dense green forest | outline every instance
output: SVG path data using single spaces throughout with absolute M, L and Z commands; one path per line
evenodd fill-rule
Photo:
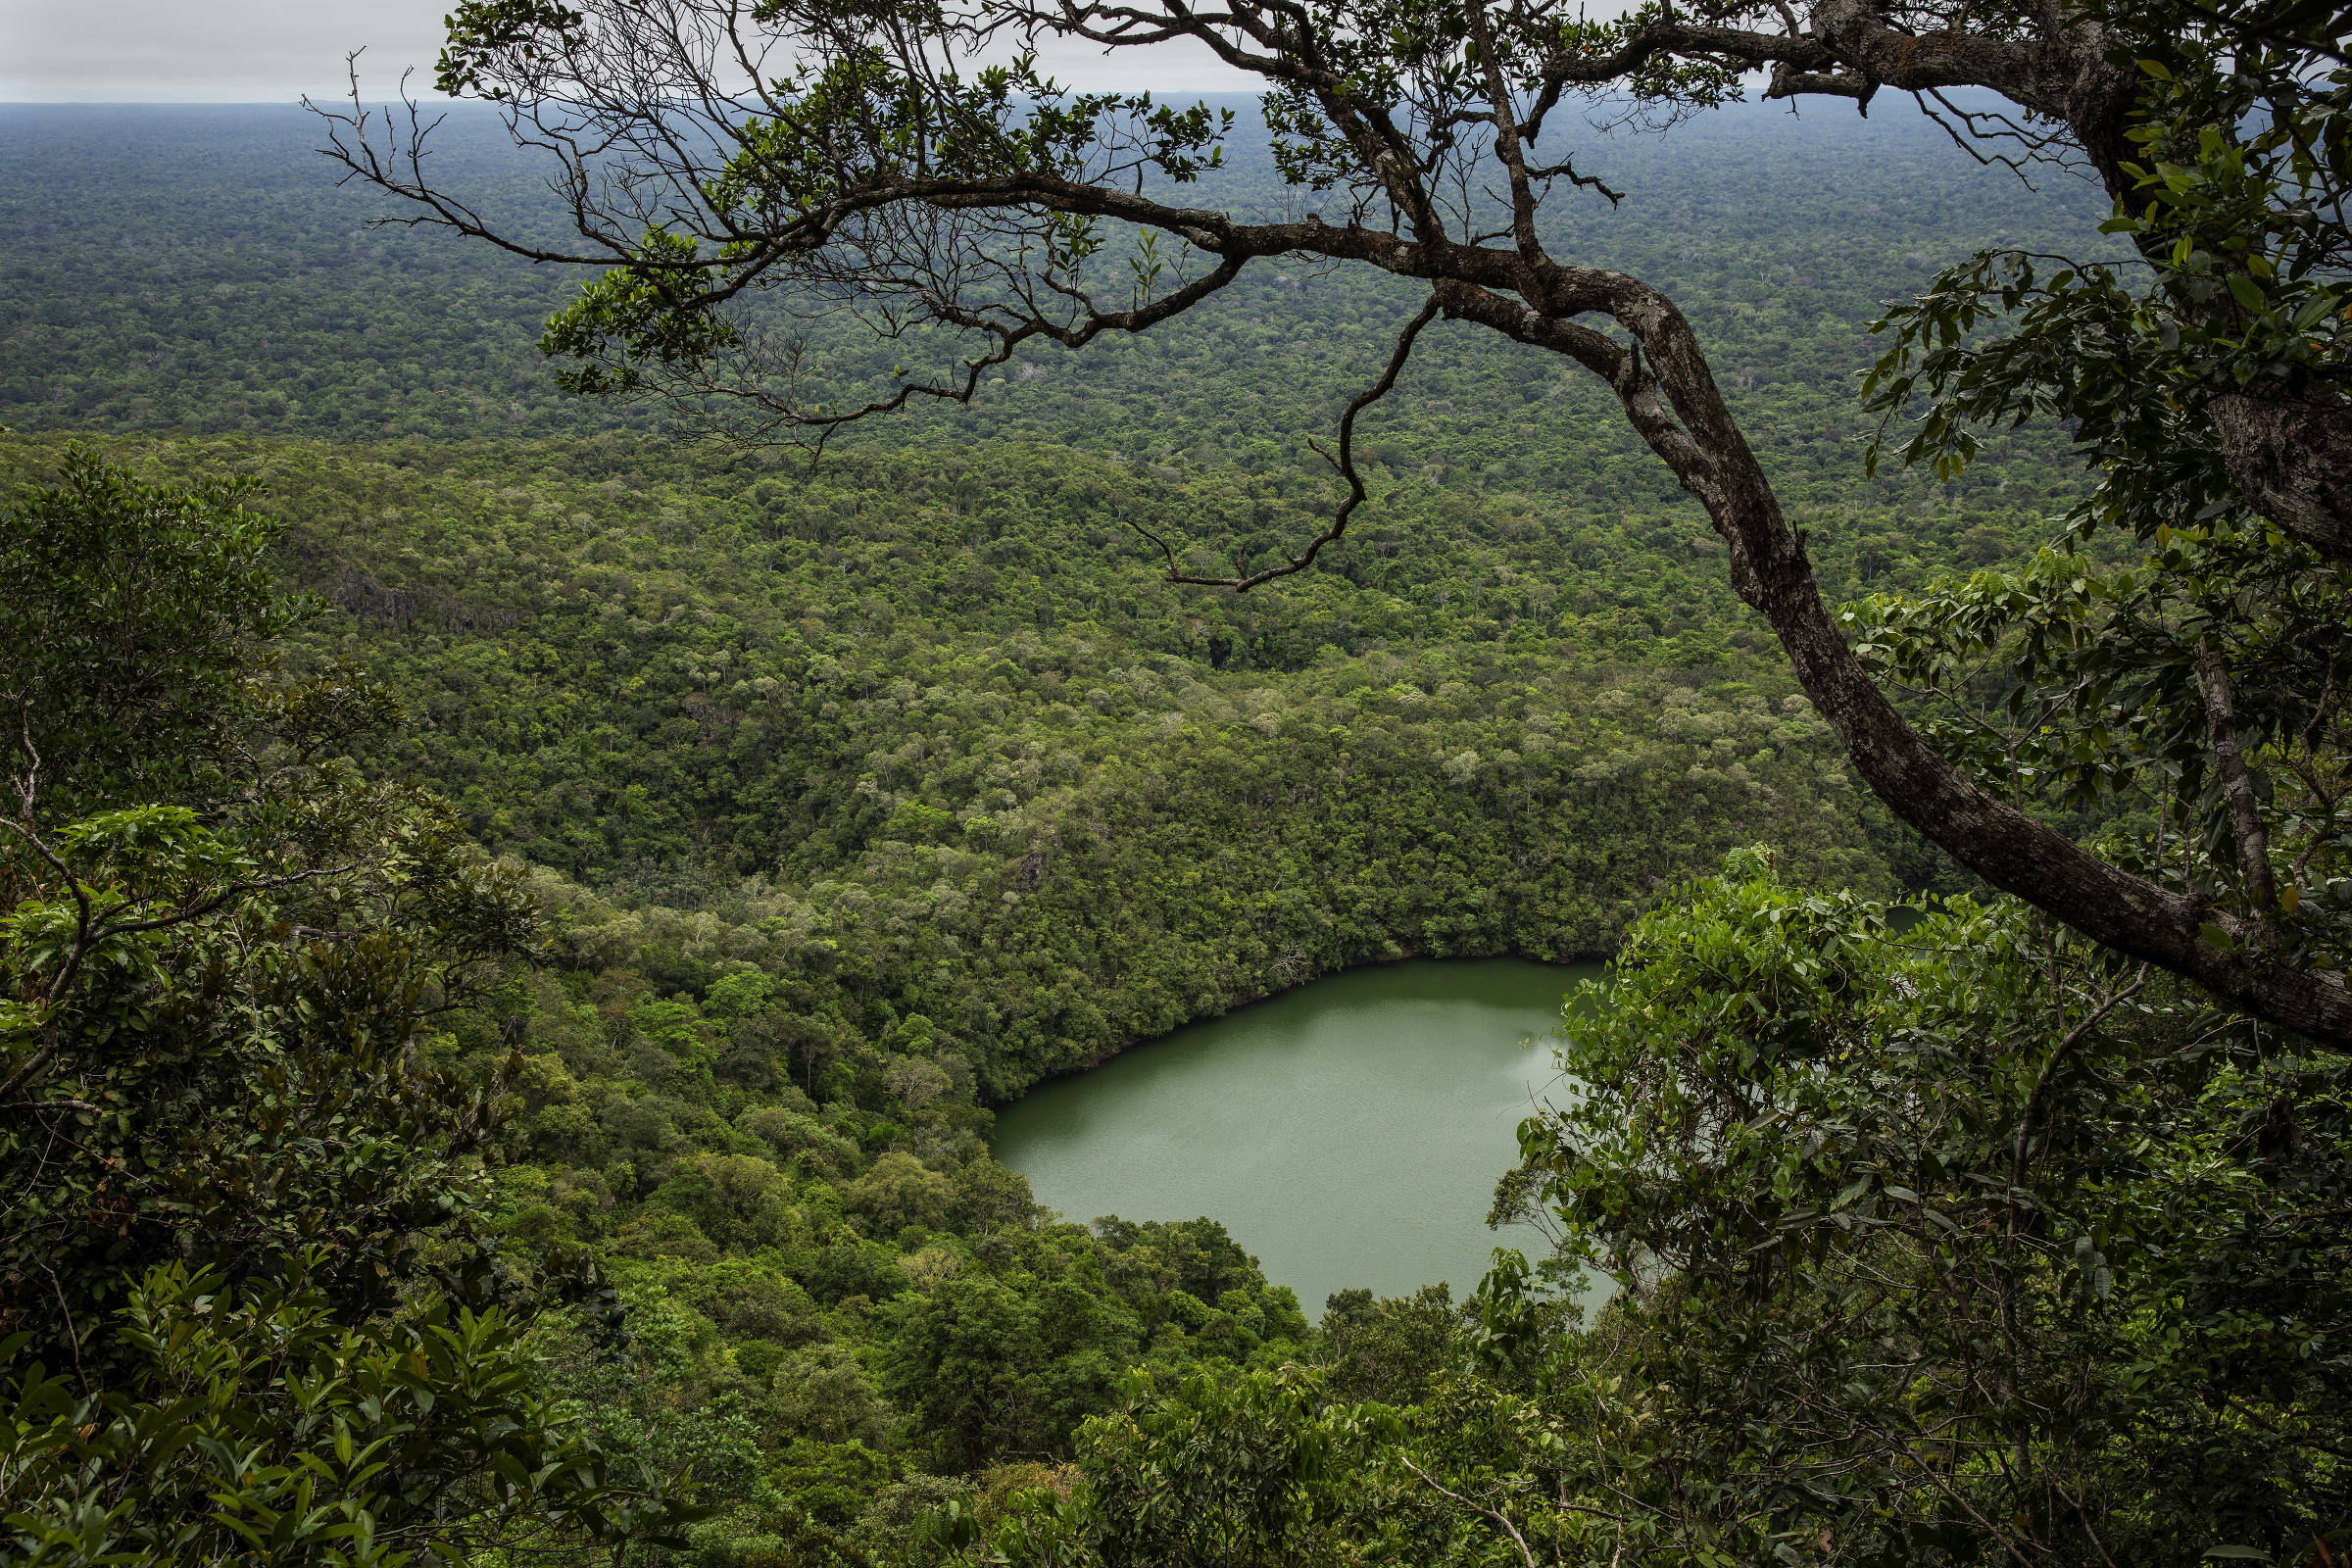
M 361 229 L 378 208 L 334 181 L 315 121 L 294 109 L 0 107 L 0 419 L 27 428 L 265 433 L 350 441 L 552 436 L 654 425 L 654 413 L 560 395 L 534 348 L 544 319 L 566 299 L 568 281 L 426 233 Z M 2079 176 L 2051 171 L 2033 187 L 1956 155 L 1944 133 L 1920 118 L 1740 105 L 1656 138 L 1628 130 L 1599 140 L 1599 172 L 1629 194 L 1616 209 L 1594 196 L 1558 216 L 1563 240 L 1591 262 L 1627 267 L 1666 287 L 1697 322 L 1788 496 L 1831 508 L 1921 505 L 1934 491 L 1900 470 L 1863 481 L 1853 381 L 1876 354 L 1864 329 L 1886 302 L 1913 294 L 1940 268 L 1988 243 L 2099 255 L 2105 200 Z M 1399 291 L 1300 264 L 1256 272 L 1202 314 L 1083 352 L 1025 353 L 972 407 L 923 412 L 857 431 L 861 443 L 1025 440 L 1189 468 L 1202 463 L 1293 473 L 1357 383 L 1371 378 L 1412 301 Z M 1383 462 L 1466 486 L 1649 511 L 1683 499 L 1592 388 L 1553 363 L 1441 326 L 1413 374 L 1366 427 Z M 554 235 L 541 172 L 476 106 L 456 105 L 436 159 L 491 212 Z M 1980 465 L 1960 481 L 1973 504 L 2030 511 L 2071 491 L 2056 447 L 2030 440 Z M 1271 166 L 1251 99 L 1232 99 L 1239 126 L 1226 170 L 1207 177 L 1201 195 L 1247 207 L 1290 201 Z M 827 327 L 817 349 L 846 368 L 882 367 L 909 350 Z
M 134 443 L 175 471 L 246 473 L 270 483 L 291 577 L 339 608 L 288 653 L 299 670 L 348 660 L 401 692 L 411 722 L 365 760 L 446 794 L 479 842 L 593 890 L 608 923 L 634 906 L 688 910 L 708 928 L 670 979 L 699 993 L 724 961 L 846 970 L 805 1013 L 871 1040 L 895 1011 L 925 1014 L 992 1098 L 1226 1005 L 1344 964 L 1405 955 L 1511 952 L 1557 958 L 1605 952 L 1653 888 L 1698 871 L 1768 819 L 1819 877 L 1886 887 L 1890 861 L 1928 875 L 1930 862 L 1845 778 L 1830 741 L 1687 536 L 1666 520 L 1577 530 L 1432 486 L 1392 506 L 1372 551 L 1279 596 L 1206 598 L 1161 585 L 1141 551 L 1098 515 L 1114 489 L 1198 529 L 1278 527 L 1300 504 L 1242 473 L 1158 482 L 1069 452 L 1000 447 L 956 465 L 896 455 L 846 459 L 806 479 L 794 468 L 632 449 L 332 451 L 292 445 Z M 1948 513 L 1947 541 L 1997 531 L 1996 515 Z M 28 472 L 57 443 L 24 439 L 11 450 Z
M 1171 585 L 1138 522 L 1200 565 L 1271 558 L 1319 528 L 1340 489 L 1310 456 L 1413 303 L 1395 284 L 1284 262 L 1167 326 L 1077 353 L 1027 351 L 970 406 L 921 412 L 807 453 L 679 437 L 651 408 L 559 395 L 534 343 L 571 284 L 470 247 L 360 222 L 378 207 L 333 180 L 295 110 L 0 108 L 0 696 L 13 706 L 0 1102 L 0 1563 L 555 1561 L 772 1568 L 983 1564 L 1972 1562 L 2097 1548 L 2111 1562 L 2341 1551 L 2343 1066 L 1984 892 L 1863 787 L 1762 619 L 1731 591 L 1724 544 L 1589 377 L 1449 325 L 1365 425 L 1373 504 L 1311 570 L 1243 596 Z M 1863 468 L 1868 322 L 1984 244 L 2112 255 L 2095 184 L 1977 165 L 1917 118 L 1735 105 L 1658 136 L 1599 135 L 1585 162 L 1631 195 L 1546 216 L 1546 241 L 1661 283 L 1693 320 L 1820 579 L 1923 712 L 1957 692 L 1964 731 L 2036 671 L 2038 593 L 2132 604 L 2131 540 L 2061 519 L 2097 482 L 2049 424 L 1993 432 L 1965 469 Z M 1296 1299 L 1216 1223 L 1052 1214 L 988 1151 L 993 1106 L 1138 1042 L 1344 966 L 1416 956 L 1624 955 L 1621 982 L 1568 1017 L 1561 1061 L 1586 1092 L 1528 1123 L 1494 1218 L 1554 1222 L 1555 1255 L 1503 1260 L 1475 1298 Z M 2119 784 L 2068 792 L 2029 764 L 2008 787 L 2078 835 L 2167 843 L 2157 776 L 2221 809 L 2175 753 L 2134 780 L 2099 732 L 2047 743 Z M 546 229 L 546 196 L 491 117 L 460 106 L 440 168 L 522 228 Z M 1274 212 L 1297 204 L 1248 111 L 1210 199 Z M 906 349 L 820 326 L 811 353 L 855 385 Z M 2294 589 L 2325 622 L 2343 584 L 2313 567 Z M 1588 1320 L 1579 1277 L 1620 1287 Z
M 1195 600 L 1163 585 L 1135 546 L 1087 518 L 1128 471 L 1066 450 L 999 446 L 951 465 L 899 453 L 847 458 L 818 471 L 635 444 L 343 449 L 278 441 L 124 438 L 108 451 L 143 470 L 266 484 L 275 569 L 318 598 L 274 643 L 273 682 L 383 681 L 400 720 L 337 739 L 368 776 L 428 783 L 467 838 L 508 857 L 548 946 L 427 1032 L 422 1057 L 461 1082 L 512 1081 L 510 1144 L 471 1223 L 492 1244 L 586 1249 L 612 1270 L 631 1340 L 622 1364 L 572 1349 L 554 1362 L 558 1390 L 593 1398 L 600 1437 L 660 1482 L 689 1466 L 732 1504 L 696 1536 L 720 1562 L 901 1552 L 925 1506 L 1022 1483 L 1140 1366 L 1171 1385 L 1198 1365 L 1276 1365 L 1450 1322 L 1447 1308 L 1360 1302 L 1319 1330 L 1214 1225 L 1051 1225 L 986 1149 L 987 1102 L 1196 1017 L 1348 963 L 1416 955 L 1607 952 L 1635 912 L 1766 826 L 1810 876 L 1890 890 L 1890 864 L 1931 865 L 1851 784 L 1824 729 L 1671 524 L 1574 533 L 1433 485 L 1396 507 L 1373 558 L 1263 600 Z M 1233 529 L 1298 504 L 1242 471 L 1151 482 L 1145 503 Z M 77 460 L 64 438 L 17 437 L 6 450 L 18 482 L 49 482 Z M 1366 1391 L 1427 1374 L 1367 1347 Z M 1598 587 L 1563 606 L 1550 590 L 1580 552 Z M 1954 511 L 1947 540 L 1995 525 Z

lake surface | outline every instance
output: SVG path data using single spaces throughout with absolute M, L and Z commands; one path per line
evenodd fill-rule
M 1037 1200 L 1072 1220 L 1218 1218 L 1274 1282 L 1293 1287 L 1311 1321 L 1334 1291 L 1360 1286 L 1393 1297 L 1444 1279 L 1459 1297 L 1476 1287 L 1495 1246 L 1538 1244 L 1532 1231 L 1491 1232 L 1484 1223 L 1497 1178 L 1517 1162 L 1516 1127 L 1543 1095 L 1560 1093 L 1549 1041 L 1565 992 L 1603 967 L 1502 960 L 1413 960 L 1344 972 L 1132 1049 L 1091 1071 L 1044 1085 L 1000 1113 L 994 1144 L 1000 1161 L 1028 1177 Z

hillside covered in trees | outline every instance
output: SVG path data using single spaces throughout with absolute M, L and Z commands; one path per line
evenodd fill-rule
M 1274 597 L 1202 599 L 1161 585 L 1139 551 L 1090 515 L 1132 477 L 1094 459 L 1007 447 L 949 467 L 902 457 L 845 459 L 809 479 L 758 466 L 725 474 L 662 452 L 418 450 L 366 459 L 298 446 L 165 446 L 175 466 L 261 476 L 284 509 L 289 575 L 340 607 L 289 652 L 296 669 L 351 661 L 400 692 L 411 719 L 366 762 L 447 795 L 484 848 L 557 872 L 614 908 L 663 905 L 732 928 L 675 977 L 700 989 L 727 957 L 853 970 L 851 994 L 802 1011 L 870 1039 L 883 1007 L 929 1016 L 995 1098 L 1199 1015 L 1344 964 L 1417 954 L 1518 952 L 1551 958 L 1604 953 L 1655 887 L 1695 873 L 1768 819 L 1822 878 L 1886 888 L 1893 860 L 1926 875 L 1932 863 L 1853 790 L 1822 729 L 1672 524 L 1566 539 L 1520 514 L 1434 488 L 1392 512 L 1372 558 Z M 1196 524 L 1220 513 L 1245 528 L 1254 503 L 1243 477 L 1147 484 L 1148 503 Z

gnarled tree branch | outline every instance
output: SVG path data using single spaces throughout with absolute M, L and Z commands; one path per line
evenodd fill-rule
M 1547 11 L 1466 0 L 1408 50 L 1370 37 L 1348 8 L 1306 0 L 1232 0 L 1205 12 L 1179 1 L 977 6 L 967 37 L 997 20 L 1120 48 L 1189 37 L 1274 86 L 1298 159 L 1346 185 L 1350 220 L 1255 222 L 1159 198 L 1141 178 L 1152 168 L 1187 179 L 1189 167 L 1134 127 L 1156 111 L 1139 101 L 1084 100 L 1077 111 L 1042 86 L 1026 107 L 962 83 L 904 29 L 805 35 L 841 100 L 721 92 L 715 64 L 681 43 L 653 74 L 709 86 L 688 118 L 726 158 L 725 172 L 692 168 L 675 96 L 614 87 L 643 77 L 628 19 L 649 0 L 584 0 L 543 56 L 504 58 L 512 119 L 558 155 L 586 250 L 565 254 L 496 236 L 470 208 L 434 190 L 414 145 L 370 151 L 357 95 L 326 149 L 353 174 L 422 210 L 419 218 L 543 260 L 616 270 L 631 309 L 597 330 L 656 375 L 669 360 L 711 364 L 690 331 L 756 289 L 801 284 L 823 306 L 897 299 L 917 318 L 979 334 L 990 348 L 956 378 L 833 412 L 773 404 L 780 416 L 828 429 L 926 395 L 972 396 L 980 370 L 1034 336 L 1080 347 L 1104 330 L 1144 331 L 1208 298 L 1253 258 L 1292 255 L 1356 263 L 1430 285 L 1429 301 L 1399 339 L 1385 375 L 1348 405 L 1335 464 L 1350 488 L 1333 522 L 1285 564 L 1218 578 L 1188 576 L 1156 538 L 1172 578 L 1242 590 L 1309 565 L 1365 499 L 1351 445 L 1354 416 L 1393 387 L 1422 327 L 1438 313 L 1571 360 L 1608 385 L 1628 419 L 1728 542 L 1733 587 L 1778 634 L 1809 698 L 1841 737 L 1864 781 L 1903 818 L 1985 880 L 2122 952 L 2180 974 L 2259 1016 L 2338 1045 L 2352 1045 L 2352 991 L 2241 941 L 2245 923 L 2107 862 L 1985 790 L 1904 720 L 1842 638 L 1767 475 L 1728 409 L 1690 326 L 1665 295 L 1635 276 L 1553 260 L 1534 217 L 1547 170 L 1532 150 L 1563 93 L 1624 81 L 1678 58 L 1713 71 L 1773 70 L 1772 96 L 1988 86 L 2067 131 L 2117 190 L 2134 79 L 2111 60 L 2103 27 L 2049 4 L 1974 30 L 1956 6 L 1940 31 L 1863 0 L 1819 0 L 1774 32 L 1686 22 L 1668 10 L 1601 49 Z M 1069 226 L 1098 237 L 1105 224 L 1167 235 L 1217 261 L 1209 272 L 1118 313 L 1096 308 Z M 664 0 L 668 7 L 782 28 L 799 15 L 799 0 L 754 12 L 748 0 Z M 2279 520 L 2311 538 L 2352 496 L 2312 496 L 2320 522 Z M 1509 195 L 1480 206 L 1475 171 L 1501 164 Z M 664 243 L 638 243 L 652 197 L 661 192 Z M 583 148 L 620 147 L 617 172 Z M 2290 477 L 2299 471 L 2275 442 L 2264 449 Z M 824 27 L 856 29 L 855 18 L 826 10 Z M 1167 143 L 1204 146 L 1197 125 Z

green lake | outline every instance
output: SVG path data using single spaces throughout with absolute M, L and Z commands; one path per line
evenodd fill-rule
M 999 1114 L 996 1155 L 1028 1178 L 1037 1199 L 1068 1218 L 1184 1219 L 1205 1215 L 1221 1220 L 1275 1283 L 1293 1287 L 1311 1321 L 1334 1291 L 1358 1286 L 1392 1297 L 1443 1279 L 1460 1296 L 1476 1286 L 1495 1246 L 1539 1243 L 1533 1232 L 1498 1233 L 1484 1226 L 1496 1179 L 1517 1162 L 1516 1127 L 1541 1098 L 1560 1091 L 1549 1040 L 1565 991 L 1602 967 L 1500 960 L 1408 961 L 1343 972 L 1129 1050 L 1094 1070 L 1043 1085 Z

